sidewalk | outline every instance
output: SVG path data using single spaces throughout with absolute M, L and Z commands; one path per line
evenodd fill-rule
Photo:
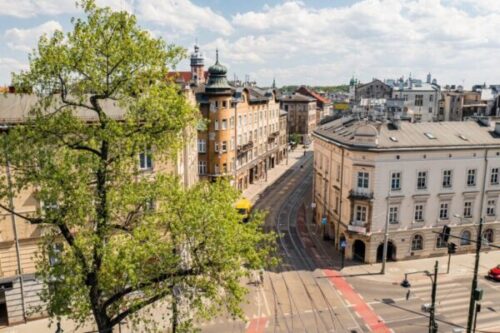
M 243 191 L 243 196 L 248 199 L 253 203 L 254 203 L 259 199 L 259 195 L 264 191 L 289 170 L 296 168 L 300 168 L 300 161 L 304 160 L 304 150 L 300 145 L 293 151 L 288 151 L 288 165 L 286 162 L 286 158 L 279 164 L 272 169 L 268 169 L 267 182 L 263 179 L 254 182 L 254 184 L 250 184 L 247 189 Z M 312 145 L 307 149 L 305 151 L 309 155 L 312 150 Z

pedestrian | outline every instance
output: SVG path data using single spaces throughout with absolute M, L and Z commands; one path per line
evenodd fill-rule
M 264 270 L 262 269 L 261 268 L 259 272 L 260 284 L 263 285 L 264 281 Z
M 306 156 L 306 150 L 304 149 L 303 155 Z
M 406 300 L 408 301 L 410 297 L 411 291 L 409 288 L 406 294 Z

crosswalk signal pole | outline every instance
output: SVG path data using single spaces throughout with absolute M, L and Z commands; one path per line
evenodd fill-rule
M 436 291 L 437 287 L 438 265 L 438 261 L 436 261 L 435 264 L 434 272 L 434 276 L 432 280 L 433 284 L 432 285 L 432 302 L 430 310 L 429 323 L 429 333 L 437 333 L 438 331 L 438 326 L 435 320 L 435 311 Z

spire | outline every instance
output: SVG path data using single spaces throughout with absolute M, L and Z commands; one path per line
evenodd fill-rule
M 219 64 L 219 52 L 217 47 L 216 50 L 216 64 Z
M 276 88 L 276 84 L 274 76 L 273 79 L 272 88 L 275 89 Z

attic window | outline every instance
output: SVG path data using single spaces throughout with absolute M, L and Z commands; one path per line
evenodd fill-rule
M 396 142 L 398 142 L 398 139 L 396 137 L 390 136 L 392 137 L 389 137 L 391 141 Z
M 466 141 L 470 140 L 465 136 L 463 134 L 459 134 L 458 137 L 463 140 Z
M 436 138 L 433 134 L 429 132 L 426 132 L 424 133 L 427 138 L 432 139 L 436 139 Z

